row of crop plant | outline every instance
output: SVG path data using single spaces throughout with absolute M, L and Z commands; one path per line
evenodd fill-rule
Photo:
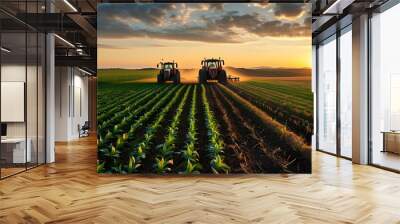
M 167 129 L 167 134 L 162 145 L 157 146 L 154 168 L 155 171 L 160 174 L 166 173 L 172 171 L 172 167 L 174 164 L 174 154 L 178 153 L 176 146 L 177 137 L 178 133 L 178 128 L 182 118 L 181 118 L 185 104 L 187 101 L 192 85 L 186 91 L 184 95 L 175 112 L 175 116 L 171 119 L 173 120 Z
M 141 97 L 148 95 L 148 93 L 152 92 L 152 89 L 147 89 L 133 93 L 126 98 L 123 99 L 123 101 L 117 100 L 115 98 L 111 98 L 109 101 L 109 105 L 104 107 L 104 109 L 98 112 L 98 122 L 101 126 L 105 120 L 110 120 L 110 117 L 114 117 L 118 118 L 118 116 L 122 116 L 133 107 Z
M 228 85 L 229 88 L 267 113 L 273 118 L 285 125 L 291 130 L 303 137 L 306 142 L 310 143 L 313 132 L 312 101 L 304 99 L 302 100 L 292 97 L 291 100 L 289 93 L 286 99 L 283 94 L 279 93 L 281 96 L 275 99 L 273 94 L 277 94 L 270 90 L 266 91 L 259 87 L 248 84 L 241 84 L 239 85 Z M 309 105 L 304 105 L 300 106 L 300 104 L 311 104 Z
M 169 92 L 170 86 L 161 90 L 158 94 L 154 91 L 149 92 L 146 96 L 136 96 L 132 97 L 135 102 L 128 106 L 122 111 L 118 113 L 111 114 L 109 119 L 107 119 L 101 122 L 99 120 L 99 131 L 100 139 L 104 136 L 105 143 L 108 143 L 115 138 L 106 138 L 117 134 L 121 134 L 126 132 L 130 129 L 135 128 L 134 123 L 137 119 L 140 116 L 144 113 L 148 111 L 153 104 L 162 98 L 165 94 Z M 141 125 L 139 123 L 135 125 Z
M 189 115 L 188 120 L 188 124 L 189 124 L 186 136 L 186 143 L 184 148 L 181 152 L 181 156 L 183 163 L 182 167 L 184 168 L 183 174 L 194 174 L 199 173 L 202 167 L 199 161 L 199 156 L 198 149 L 196 145 L 197 137 L 196 111 L 197 111 L 196 105 L 197 99 L 197 85 L 196 85 L 193 92 Z
M 230 168 L 227 164 L 224 163 L 223 159 L 224 147 L 224 143 L 220 135 L 217 122 L 208 102 L 206 93 L 206 89 L 204 85 L 201 85 L 202 91 L 202 98 L 205 110 L 207 129 L 209 130 L 207 131 L 209 139 L 207 151 L 208 155 L 210 159 L 210 164 L 211 170 L 215 173 L 228 173 Z
M 186 174 L 201 173 L 203 167 L 199 160 L 199 155 L 197 141 L 197 107 L 203 106 L 208 136 L 207 151 L 208 166 L 215 173 L 228 173 L 230 169 L 224 162 L 223 150 L 224 144 L 218 130 L 218 125 L 205 94 L 205 87 L 201 85 L 201 105 L 197 105 L 198 85 L 184 86 L 175 87 L 171 86 L 162 89 L 154 96 L 155 89 L 138 91 L 132 98 L 137 100 L 133 104 L 117 114 L 111 115 L 109 120 L 104 119 L 99 127 L 106 129 L 100 131 L 98 144 L 100 159 L 98 166 L 98 172 L 127 173 L 131 173 L 140 172 L 141 169 L 149 170 L 147 161 L 152 159 L 152 172 L 159 173 L 167 173 L 173 170 L 177 172 Z M 184 119 L 188 119 L 188 124 L 186 138 L 184 146 L 180 149 L 176 148 L 177 135 L 179 124 Z M 162 145 L 155 145 L 154 140 L 157 133 L 164 128 L 160 125 L 167 120 L 171 119 Z M 182 117 L 183 109 L 190 101 L 189 117 L 185 118 Z M 172 109 L 174 116 L 168 119 L 167 115 Z M 180 164 L 173 160 L 179 157 Z M 139 130 L 144 130 L 141 134 Z
M 123 105 L 121 110 L 104 116 L 99 124 L 98 139 L 98 172 L 105 173 L 155 173 L 162 174 L 171 173 L 194 174 L 211 172 L 217 174 L 224 174 L 238 171 L 242 167 L 237 167 L 242 157 L 246 154 L 246 165 L 250 170 L 267 172 L 279 170 L 283 172 L 310 172 L 310 150 L 301 137 L 286 129 L 285 125 L 272 118 L 263 109 L 254 103 L 254 99 L 248 99 L 238 92 L 224 85 L 212 84 L 212 88 L 204 85 L 167 85 L 148 86 L 137 91 L 129 92 L 130 96 L 123 95 L 123 100 L 117 100 Z M 234 153 L 227 137 L 232 131 L 243 144 L 237 144 Z M 115 103 L 111 97 L 103 101 L 105 106 Z M 227 114 L 223 119 L 218 119 L 222 110 Z M 226 124 L 230 124 L 232 128 L 228 129 Z

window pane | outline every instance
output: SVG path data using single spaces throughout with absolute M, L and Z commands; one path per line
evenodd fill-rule
M 341 155 L 347 157 L 352 158 L 352 34 L 351 30 L 341 35 L 340 40 L 340 104 L 340 110 L 341 132 Z
M 1 156 L 2 178 L 25 170 L 26 162 L 30 160 L 29 142 L 27 145 L 26 138 L 25 101 L 26 81 L 26 32 L 4 33 L 1 34 L 1 42 L 2 48 L 7 50 L 1 50 L 1 121 L 2 125 Z
M 372 58 L 371 97 L 372 145 L 372 163 L 393 169 L 400 170 L 400 123 L 399 114 L 400 78 L 400 69 L 398 57 L 400 50 L 400 46 L 398 41 L 400 38 L 400 32 L 394 27 L 398 27 L 398 21 L 400 21 L 400 5 L 397 5 L 382 13 L 375 15 L 372 19 Z
M 38 60 L 37 53 L 37 42 L 38 40 L 36 32 L 28 32 L 27 35 L 28 40 L 27 43 L 28 52 L 27 59 L 27 79 L 26 83 L 27 89 L 27 97 L 26 101 L 27 105 L 27 139 L 30 149 L 31 153 L 29 155 L 30 157 L 27 164 L 28 168 L 33 167 L 37 165 L 37 159 L 38 155 L 37 148 L 37 134 L 38 130 L 37 109 L 37 90 L 38 92 L 37 83 L 37 73 L 38 75 L 37 64 Z
M 319 149 L 332 153 L 336 153 L 336 42 L 334 36 L 332 40 L 319 46 L 318 51 L 318 121 L 318 145 Z
M 45 163 L 45 59 L 46 55 L 45 52 L 45 35 L 39 32 L 38 55 L 38 61 L 39 59 L 38 66 L 38 163 L 41 164 Z

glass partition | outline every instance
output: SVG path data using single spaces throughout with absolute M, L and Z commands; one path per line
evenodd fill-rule
M 45 35 L 40 32 L 7 14 L 0 12 L 0 45 L 1 49 L 0 66 L 0 88 L 1 92 L 0 103 L 1 138 L 0 151 L 0 178 L 4 178 L 36 166 L 45 163 L 45 56 Z M 19 1 L 17 5 L 15 1 L 7 4 L 3 1 L 0 6 L 19 13 L 29 12 L 30 13 L 36 13 L 43 9 L 43 1 L 33 1 L 28 3 L 28 7 L 26 1 Z
M 400 170 L 400 102 L 399 98 L 400 94 L 400 74 L 399 57 L 400 47 L 399 42 L 400 38 L 400 34 L 397 28 L 400 20 L 400 4 L 399 4 L 379 14 L 374 15 L 371 19 L 372 36 L 371 51 L 371 64 L 372 68 L 371 75 L 371 97 L 370 101 L 371 139 L 372 143 L 371 148 L 371 162 L 376 165 L 396 170 Z
M 324 151 L 331 153 L 336 153 L 336 108 L 336 60 L 336 36 L 333 36 L 319 45 L 318 50 L 318 89 L 318 137 L 318 149 Z
M 1 119 L 2 129 L 1 144 L 2 178 L 26 170 L 26 162 L 30 162 L 31 152 L 27 143 L 26 132 L 27 134 L 26 117 L 26 80 L 27 71 L 26 62 L 27 53 L 26 42 L 26 32 L 14 32 L 6 33 L 2 32 L 1 37 L 2 54 L 1 61 Z
M 30 159 L 27 164 L 27 168 L 33 167 L 37 165 L 38 151 L 37 152 L 38 146 L 37 136 L 38 128 L 37 121 L 38 113 L 38 104 L 37 100 L 38 96 L 38 90 L 37 86 L 38 82 L 38 67 L 37 69 L 38 58 L 37 54 L 38 52 L 37 45 L 38 37 L 37 33 L 33 32 L 27 32 L 27 47 L 28 51 L 27 60 L 27 96 L 26 100 L 27 106 L 26 108 L 27 112 L 27 141 L 28 143 L 27 150 L 32 152 L 30 154 Z
M 37 161 L 39 165 L 44 164 L 46 159 L 45 142 L 45 103 L 46 95 L 45 97 L 46 92 L 45 90 L 46 86 L 45 81 L 46 81 L 45 76 L 46 55 L 45 48 L 46 43 L 45 34 L 41 33 L 38 33 L 38 49 L 37 80 L 37 126 L 38 131 L 37 136 Z
M 352 38 L 351 25 L 341 32 L 340 41 L 340 101 L 340 155 L 349 158 L 353 157 L 352 156 Z

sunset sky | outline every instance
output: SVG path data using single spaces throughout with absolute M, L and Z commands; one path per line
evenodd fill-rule
M 115 4 L 101 4 L 98 9 L 98 68 L 140 68 L 155 67 L 162 59 L 166 61 L 171 60 L 178 62 L 180 68 L 199 68 L 201 60 L 206 57 L 220 57 L 224 59 L 226 66 L 254 68 L 252 67 L 311 67 L 311 27 L 310 4 L 278 4 L 268 3 L 264 4 L 250 3 L 215 3 L 211 4 L 201 3 L 181 3 L 167 4 L 143 3 Z

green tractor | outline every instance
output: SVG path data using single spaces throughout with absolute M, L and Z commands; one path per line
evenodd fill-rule
M 179 84 L 180 82 L 180 72 L 178 69 L 178 64 L 173 61 L 174 62 L 159 62 L 161 63 L 157 64 L 157 68 L 160 68 L 159 74 L 157 76 L 157 83 L 164 83 L 167 81 L 171 81 L 176 84 Z
M 216 80 L 220 83 L 225 84 L 227 83 L 227 76 L 226 72 L 223 68 L 224 62 L 221 58 L 217 59 L 212 58 L 210 59 L 205 59 L 201 61 L 202 68 L 199 71 L 199 75 L 198 80 L 200 84 L 207 83 L 207 80 Z

